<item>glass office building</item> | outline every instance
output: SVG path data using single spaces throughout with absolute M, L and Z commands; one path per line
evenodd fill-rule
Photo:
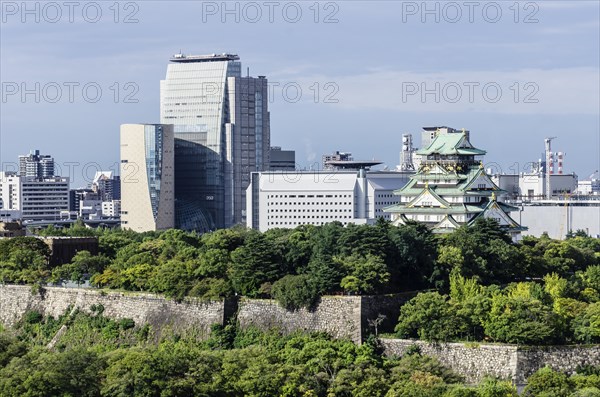
M 161 82 L 161 97 L 160 101 L 161 123 L 174 125 L 175 149 L 176 227 L 189 230 L 208 231 L 244 222 L 245 202 L 245 191 L 249 183 L 250 172 L 268 168 L 268 151 L 270 139 L 268 107 L 267 82 L 265 78 L 241 77 L 241 63 L 238 56 L 230 54 L 193 56 L 178 54 L 173 57 L 167 69 L 166 79 Z

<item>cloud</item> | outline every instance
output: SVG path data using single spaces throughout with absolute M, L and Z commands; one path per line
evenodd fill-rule
M 302 87 L 315 87 L 315 82 L 320 83 L 321 92 L 327 83 L 334 84 L 338 90 L 332 99 L 337 100 L 337 106 L 354 109 L 383 109 L 416 112 L 482 112 L 508 114 L 598 114 L 600 107 L 599 93 L 597 88 L 600 84 L 600 69 L 591 67 L 574 67 L 550 69 L 525 69 L 510 71 L 453 71 L 436 73 L 432 72 L 423 73 L 408 71 L 393 71 L 377 70 L 350 76 L 315 75 L 304 77 L 298 76 L 294 81 Z M 305 95 L 302 99 L 309 102 L 314 99 L 312 95 Z

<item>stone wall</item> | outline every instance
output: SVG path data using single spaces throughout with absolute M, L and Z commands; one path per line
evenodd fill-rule
M 408 294 L 393 294 L 387 295 L 365 296 L 361 296 L 361 312 L 362 334 L 363 338 L 375 331 L 370 322 L 376 319 L 380 315 L 385 316 L 382 323 L 377 328 L 377 333 L 393 333 L 399 316 L 401 306 L 415 295 L 413 292 Z
M 57 317 L 74 307 L 87 312 L 92 305 L 103 304 L 105 316 L 113 318 L 131 318 L 139 325 L 149 323 L 158 334 L 165 326 L 180 332 L 192 330 L 207 334 L 212 324 L 224 324 L 237 316 L 237 320 L 242 328 L 253 326 L 263 329 L 277 328 L 287 334 L 298 330 L 326 332 L 337 338 L 347 338 L 360 343 L 371 329 L 367 321 L 376 318 L 380 313 L 387 316 L 388 325 L 382 324 L 378 331 L 388 331 L 395 320 L 400 306 L 408 297 L 397 295 L 365 297 L 351 296 L 337 296 L 323 297 L 318 305 L 312 310 L 302 309 L 292 312 L 285 310 L 275 300 L 253 299 L 228 300 L 217 302 L 205 302 L 190 298 L 180 303 L 151 294 L 135 293 L 104 292 L 99 290 L 46 287 L 42 293 L 32 294 L 31 286 L 0 285 L 0 324 L 6 327 L 14 326 L 28 310 L 34 310 L 46 315 Z M 486 374 L 511 380 L 518 385 L 524 384 L 527 378 L 537 370 L 547 365 L 567 373 L 573 373 L 579 365 L 591 365 L 600 366 L 600 345 L 582 346 L 521 347 L 513 345 L 496 345 L 472 343 L 445 343 L 433 344 L 415 340 L 381 339 L 386 354 L 402 356 L 412 345 L 418 345 L 422 353 L 437 357 L 441 362 L 464 376 L 468 383 L 478 383 Z
M 250 326 L 254 326 L 264 330 L 276 327 L 286 334 L 297 330 L 326 332 L 337 338 L 349 338 L 357 342 L 361 341 L 361 297 L 339 296 L 331 297 L 323 297 L 317 307 L 312 310 L 302 309 L 295 311 L 288 311 L 280 306 L 276 301 L 264 299 L 252 299 L 242 298 L 239 302 L 239 307 L 237 318 L 241 328 L 246 328 Z
M 383 295 L 379 296 L 332 296 L 322 297 L 318 305 L 311 310 L 305 309 L 294 311 L 288 311 L 280 306 L 276 301 L 265 299 L 251 299 L 241 298 L 237 318 L 241 327 L 245 328 L 252 325 L 264 330 L 272 328 L 278 328 L 284 332 L 289 333 L 298 330 L 327 332 L 337 338 L 348 338 L 358 343 L 362 342 L 367 335 L 374 332 L 373 327 L 369 325 L 369 320 L 375 320 L 379 314 L 385 315 L 385 320 L 378 328 L 378 332 L 393 332 L 393 328 L 399 314 L 400 306 L 410 297 L 406 295 Z
M 288 333 L 298 330 L 327 332 L 337 338 L 348 338 L 360 343 L 367 334 L 374 329 L 368 325 L 368 320 L 374 319 L 380 314 L 385 314 L 386 320 L 379 328 L 380 332 L 391 331 L 398 314 L 400 305 L 407 299 L 398 295 L 374 296 L 338 296 L 322 297 L 316 308 L 309 310 L 287 311 L 274 300 L 242 298 L 238 301 L 233 299 L 222 302 L 204 302 L 192 299 L 179 303 L 152 294 L 108 292 L 91 289 L 46 287 L 42 295 L 32 293 L 31 286 L 0 285 L 0 324 L 11 327 L 29 310 L 34 310 L 46 315 L 58 317 L 71 307 L 89 311 L 91 305 L 98 304 L 104 305 L 104 315 L 113 318 L 131 318 L 138 324 L 150 323 L 155 329 L 168 325 L 178 329 L 193 327 L 208 330 L 213 323 L 224 324 L 235 316 L 243 329 L 253 324 L 261 329 L 278 328 L 284 332 Z
M 570 374 L 574 373 L 578 366 L 589 365 L 596 366 L 600 366 L 600 345 L 582 346 L 574 346 L 520 347 L 518 352 L 519 354 L 516 383 L 521 384 L 538 369 L 547 365 L 556 370 Z
M 486 374 L 504 379 L 512 379 L 516 376 L 517 362 L 517 347 L 509 345 L 492 345 L 480 344 L 446 343 L 433 344 L 421 341 L 394 339 L 381 339 L 386 355 L 402 356 L 413 344 L 419 346 L 422 354 L 438 358 L 441 363 L 451 368 L 456 372 L 464 376 L 467 383 L 478 383 Z
M 386 353 L 384 354 L 401 356 L 413 345 L 419 346 L 422 354 L 437 357 L 439 361 L 465 377 L 467 383 L 477 383 L 487 375 L 511 380 L 517 385 L 524 385 L 527 378 L 539 369 L 548 366 L 556 370 L 571 374 L 581 365 L 600 366 L 600 345 L 584 346 L 546 346 L 533 347 L 510 345 L 498 345 L 471 343 L 429 343 L 421 341 L 394 339 L 381 339 Z
M 31 286 L 2 285 L 0 289 L 0 322 L 3 326 L 10 327 L 20 320 L 27 311 L 34 310 L 48 316 L 58 317 L 66 312 L 70 308 L 76 307 L 83 311 L 89 311 L 91 306 L 100 304 L 104 306 L 104 315 L 111 318 L 131 318 L 138 324 L 151 324 L 156 331 L 168 327 L 178 331 L 193 329 L 208 333 L 212 324 L 225 324 L 225 302 L 205 302 L 193 299 L 187 299 L 181 303 L 150 294 L 145 294 L 109 292 L 87 289 L 78 289 L 55 287 L 46 287 L 41 294 L 32 294 Z

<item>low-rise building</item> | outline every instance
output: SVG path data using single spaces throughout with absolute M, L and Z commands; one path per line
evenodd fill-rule
M 543 172 L 535 172 L 533 173 L 509 174 L 496 174 L 491 176 L 494 183 L 507 193 L 506 200 L 520 200 L 529 201 L 546 199 L 546 174 Z M 550 175 L 551 188 L 553 197 L 562 197 L 573 194 L 577 191 L 578 185 L 578 178 L 576 174 L 554 174 Z
M 53 177 L 41 178 L 26 176 L 19 176 L 13 173 L 0 172 L 0 195 L 2 198 L 3 209 L 12 210 L 16 210 L 21 212 L 23 221 L 36 221 L 60 219 L 61 211 L 69 211 L 69 178 L 65 177 Z
M 281 147 L 276 146 L 270 148 L 270 158 L 269 171 L 293 171 L 296 169 L 295 154 L 295 150 L 282 150 Z
M 117 218 L 120 216 L 121 206 L 121 201 L 119 200 L 114 200 L 110 201 L 106 201 L 102 202 L 102 216 L 105 218 Z
M 0 220 L 0 238 L 8 238 L 24 236 L 26 235 L 26 230 L 20 221 L 14 221 L 6 222 Z
M 40 238 L 50 248 L 51 254 L 49 260 L 49 264 L 52 266 L 56 266 L 69 263 L 77 253 L 84 250 L 89 252 L 93 255 L 97 255 L 99 251 L 98 237 L 76 237 L 54 236 Z
M 398 202 L 399 198 L 393 195 L 393 191 L 404 185 L 412 173 L 392 171 L 367 171 L 362 169 L 350 171 L 298 171 L 292 174 L 283 172 L 252 172 L 250 185 L 247 191 L 247 227 L 263 231 L 273 228 L 292 228 L 302 225 L 322 225 L 329 222 L 338 221 L 345 225 L 352 223 L 357 224 L 374 223 L 378 218 L 391 219 L 382 209 Z
M 600 179 L 590 179 L 588 180 L 582 180 L 578 181 L 577 192 L 578 195 L 600 195 Z

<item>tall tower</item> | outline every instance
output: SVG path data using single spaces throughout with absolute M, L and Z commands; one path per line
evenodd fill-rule
M 169 229 L 174 227 L 175 214 L 174 201 L 174 145 L 173 126 L 156 124 L 123 124 L 121 128 L 120 136 L 121 174 L 122 178 L 121 195 L 121 223 L 123 228 L 140 232 Z
M 241 77 L 241 64 L 237 55 L 231 54 L 189 56 L 178 54 L 171 59 L 167 69 L 166 79 L 161 81 L 160 110 L 162 123 L 174 125 L 175 147 L 176 223 L 179 228 L 206 231 L 229 226 L 244 222 L 245 192 L 249 182 L 250 172 L 268 169 L 270 140 L 267 78 Z

